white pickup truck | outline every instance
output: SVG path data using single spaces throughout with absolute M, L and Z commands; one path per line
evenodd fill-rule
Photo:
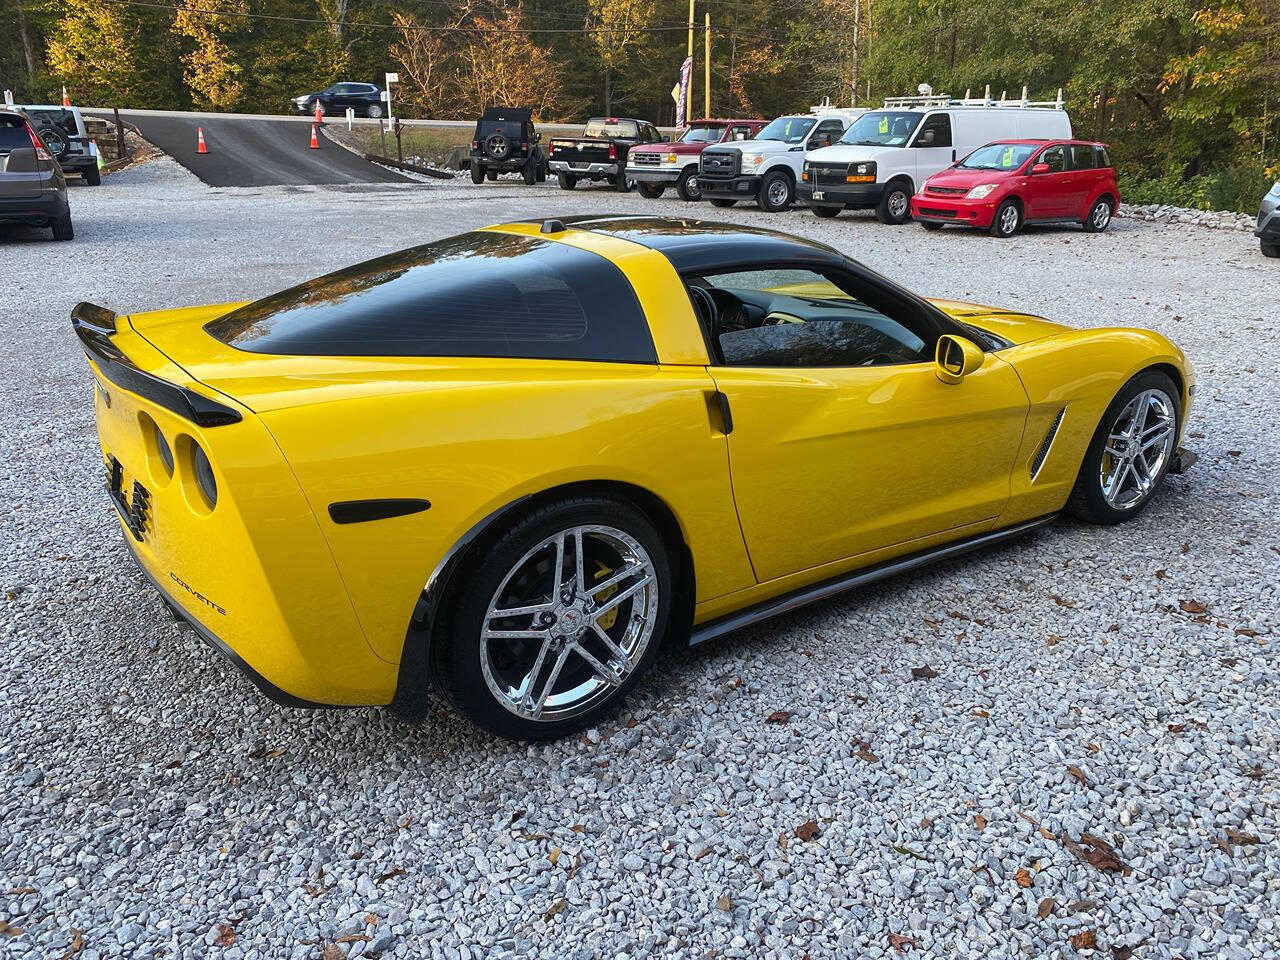
M 770 212 L 786 211 L 794 201 L 806 151 L 835 143 L 860 111 L 834 109 L 825 112 L 777 117 L 748 141 L 715 145 L 702 150 L 698 180 L 704 198 L 721 207 L 730 207 L 740 200 L 756 201 L 760 209 Z

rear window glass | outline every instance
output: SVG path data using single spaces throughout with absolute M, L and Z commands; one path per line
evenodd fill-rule
M 503 233 L 476 231 L 392 254 L 324 276 L 247 305 L 205 326 L 210 335 L 240 350 L 272 354 L 384 356 L 459 356 L 656 363 L 656 354 L 647 322 L 629 281 L 605 258 L 559 243 Z
M 71 111 L 59 109 L 32 109 L 27 112 L 33 122 L 37 127 L 50 126 L 55 126 L 69 136 L 77 136 L 77 127 L 75 117 Z
M 25 147 L 29 148 L 33 145 L 24 123 L 19 119 L 8 117 L 0 117 L 0 150 L 8 151 Z
M 637 122 L 624 120 L 616 121 L 593 119 L 587 123 L 584 134 L 585 137 L 621 138 L 626 139 L 639 139 L 639 127 Z
M 1079 170 L 1082 169 L 1095 169 L 1095 153 L 1094 148 L 1090 145 L 1073 145 L 1069 147 L 1071 154 L 1071 168 Z

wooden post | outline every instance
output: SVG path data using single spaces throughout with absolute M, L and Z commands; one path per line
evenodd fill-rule
M 705 35 L 704 50 L 704 117 L 711 117 L 710 94 L 710 68 L 711 39 L 710 14 L 704 11 L 704 31 Z
M 127 149 L 123 124 L 118 107 L 114 109 L 114 119 L 116 128 L 117 148 L 117 160 L 121 160 L 127 158 Z
M 687 51 L 687 56 L 692 58 L 693 54 L 694 16 L 694 0 L 689 0 L 688 40 Z M 693 72 L 691 67 L 690 74 L 690 79 L 686 102 L 686 123 L 693 118 L 689 115 L 692 113 L 693 95 L 692 78 Z
M 396 118 L 394 125 L 394 130 L 397 146 L 397 158 L 400 163 L 403 163 L 402 142 L 401 138 L 402 134 L 402 124 L 400 118 Z

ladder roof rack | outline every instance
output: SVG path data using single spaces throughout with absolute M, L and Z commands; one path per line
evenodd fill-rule
M 1027 87 L 1023 86 L 1021 99 L 1008 99 L 1003 91 L 999 99 L 991 98 L 989 85 L 982 97 L 970 97 L 967 90 L 964 98 L 955 98 L 946 94 L 919 96 L 889 97 L 884 100 L 883 109 L 913 109 L 943 107 L 986 108 L 1030 108 L 1063 109 L 1065 105 L 1062 88 L 1058 90 L 1057 99 L 1052 101 L 1034 101 L 1027 98 Z

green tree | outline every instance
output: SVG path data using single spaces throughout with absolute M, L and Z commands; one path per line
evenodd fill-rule
M 158 10 L 103 3 L 98 0 L 61 0 L 62 14 L 48 38 L 46 58 L 51 76 L 60 85 L 64 83 L 77 102 L 107 106 L 174 107 L 184 105 L 177 66 L 177 50 L 171 34 L 172 16 Z

